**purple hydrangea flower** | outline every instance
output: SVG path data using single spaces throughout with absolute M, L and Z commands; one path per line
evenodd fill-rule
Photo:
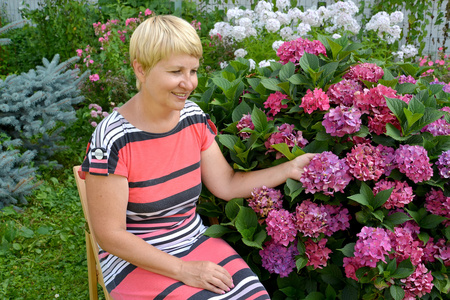
M 411 83 L 415 84 L 417 82 L 415 78 L 410 75 L 406 76 L 407 75 L 401 75 L 397 77 L 399 84 L 407 83 Z
M 395 154 L 395 161 L 399 170 L 407 176 L 411 180 L 416 183 L 428 180 L 432 177 L 433 173 L 432 166 L 429 160 L 428 154 L 426 150 L 421 146 L 417 145 L 412 146 L 410 145 L 400 145 Z
M 352 106 L 354 103 L 354 93 L 358 91 L 363 93 L 363 89 L 361 85 L 358 81 L 350 79 L 344 79 L 339 82 L 335 84 L 331 85 L 327 91 L 327 94 L 331 102 L 335 104 L 342 104 L 348 106 Z
M 327 228 L 327 215 L 328 217 L 327 210 L 324 206 L 319 206 L 319 205 L 308 200 L 304 200 L 301 204 L 297 206 L 295 212 L 295 216 L 296 226 L 299 231 L 305 236 L 316 238 L 322 233 L 325 233 Z
M 305 168 L 300 178 L 300 179 L 307 193 L 311 193 L 322 192 L 327 195 L 333 195 L 335 192 L 342 192 L 352 179 L 348 171 L 350 169 L 346 164 L 345 159 L 339 159 L 339 157 L 330 151 L 326 151 L 316 155 Z
M 259 251 L 262 261 L 262 266 L 271 273 L 279 274 L 281 278 L 282 277 L 286 277 L 292 272 L 296 265 L 295 260 L 295 256 L 299 254 L 299 253 L 295 245 L 292 245 L 288 247 L 270 241 L 266 243 L 263 249 Z
M 244 139 L 250 138 L 251 134 L 250 132 L 245 132 L 241 131 L 242 129 L 247 128 L 254 130 L 254 128 L 255 128 L 251 118 L 251 114 L 244 114 L 243 116 L 238 122 L 236 126 L 236 127 L 239 131 L 239 136 Z
M 252 196 L 247 200 L 249 205 L 258 215 L 262 217 L 266 217 L 269 212 L 273 209 L 282 209 L 282 199 L 283 195 L 280 191 L 272 188 L 267 188 L 265 185 L 259 188 L 255 188 L 252 192 Z
M 332 136 L 342 137 L 346 134 L 352 134 L 358 132 L 360 128 L 361 124 L 361 113 L 358 108 L 352 107 L 347 107 L 342 105 L 335 108 L 330 109 L 324 116 L 322 124 L 325 128 L 327 133 L 328 133 Z
M 447 150 L 440 155 L 436 163 L 436 165 L 439 171 L 440 176 L 443 178 L 450 178 L 450 150 Z
M 347 153 L 346 162 L 349 168 L 349 172 L 357 179 L 363 181 L 374 180 L 378 180 L 384 173 L 384 161 L 383 157 L 379 148 L 375 147 L 370 144 L 360 144 L 353 147 L 350 153 Z

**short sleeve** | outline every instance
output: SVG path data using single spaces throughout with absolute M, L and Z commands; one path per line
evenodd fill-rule
M 206 128 L 204 137 L 201 149 L 201 151 L 203 151 L 209 148 L 213 142 L 217 133 L 217 129 L 215 125 L 211 120 L 208 114 L 205 114 L 206 122 L 205 121 Z

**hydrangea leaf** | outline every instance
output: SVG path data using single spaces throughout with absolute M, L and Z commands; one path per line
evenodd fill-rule
M 332 53 L 333 60 L 337 60 L 339 52 L 342 52 L 340 51 L 344 48 L 341 45 L 328 38 L 325 40 L 327 41 Z
M 266 238 L 267 236 L 266 232 L 263 230 L 261 230 L 254 235 L 254 239 L 250 239 L 243 237 L 242 241 L 243 241 L 247 246 L 256 248 L 263 249 L 262 244 Z
M 376 209 L 380 207 L 388 200 L 392 193 L 393 189 L 394 188 L 392 188 L 385 190 L 381 190 L 381 191 L 377 193 L 373 199 L 373 201 L 371 204 L 374 209 Z
M 296 259 L 296 263 L 297 271 L 299 271 L 306 266 L 306 265 L 308 261 L 306 257 L 301 256 Z
M 216 238 L 222 237 L 224 234 L 228 233 L 233 232 L 233 230 L 225 226 L 214 224 L 207 228 L 207 229 L 204 234 L 211 237 Z
M 267 89 L 273 91 L 278 91 L 283 92 L 283 89 L 279 86 L 277 85 L 281 82 L 277 79 L 273 78 L 265 78 L 261 80 L 261 84 Z
M 289 146 L 285 143 L 280 143 L 278 144 L 274 144 L 270 146 L 274 148 L 274 149 L 278 151 L 284 155 L 290 160 L 292 160 L 296 158 L 296 156 L 290 152 L 290 150 Z
M 400 262 L 397 268 L 394 273 L 391 274 L 391 277 L 394 278 L 405 278 L 412 274 L 414 271 L 414 267 L 411 262 L 409 258 Z
M 395 90 L 396 90 L 398 94 L 410 94 L 414 93 L 414 92 L 417 87 L 417 85 L 412 83 L 407 82 L 402 84 L 398 84 L 395 86 Z
M 404 298 L 405 294 L 405 292 L 402 287 L 395 285 L 391 285 L 391 288 L 390 286 L 389 291 L 394 300 L 402 300 Z
M 282 66 L 279 73 L 279 77 L 281 81 L 287 81 L 295 72 L 295 66 L 292 62 L 288 62 L 288 63 Z
M 252 112 L 251 114 L 251 118 L 257 132 L 263 132 L 267 127 L 268 123 L 266 114 L 262 111 L 256 107 L 255 107 Z
M 418 223 L 421 228 L 430 229 L 432 229 L 436 227 L 442 222 L 445 220 L 449 219 L 448 218 L 441 216 L 430 214 L 426 216 L 419 222 Z
M 236 223 L 235 221 L 236 228 L 241 234 L 244 240 L 245 239 L 251 241 L 253 240 L 253 236 L 257 229 L 259 225 L 256 214 L 251 208 L 245 207 L 240 207 L 238 214 L 236 218 Z
M 344 255 L 346 257 L 354 257 L 354 250 L 356 243 L 348 243 L 350 244 L 346 244 L 343 248 L 337 250 L 341 251 Z

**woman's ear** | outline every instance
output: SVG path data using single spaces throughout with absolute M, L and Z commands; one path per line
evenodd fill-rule
M 141 82 L 144 82 L 145 80 L 145 72 L 141 64 L 135 59 L 133 62 L 133 67 L 136 78 Z

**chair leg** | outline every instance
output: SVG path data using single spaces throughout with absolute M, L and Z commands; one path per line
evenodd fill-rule
M 88 270 L 89 295 L 90 300 L 98 300 L 97 281 L 98 283 L 97 276 L 96 263 L 93 250 L 93 249 L 88 231 L 85 231 L 86 245 L 87 260 Z

